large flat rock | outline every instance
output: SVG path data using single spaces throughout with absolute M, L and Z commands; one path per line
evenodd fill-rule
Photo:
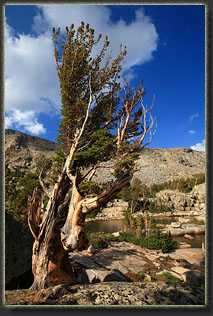
M 114 269 L 118 270 L 125 276 L 130 277 L 138 274 L 143 271 L 147 275 L 151 276 L 156 275 L 165 270 L 169 271 L 172 274 L 176 273 L 176 275 L 180 280 L 190 282 L 190 278 L 185 277 L 183 273 L 193 271 L 195 276 L 193 280 L 194 284 L 197 277 L 197 283 L 203 283 L 205 276 L 205 255 L 202 249 L 197 248 L 181 249 L 176 249 L 164 254 L 159 250 L 154 250 L 146 249 L 136 245 L 126 242 L 112 242 L 109 248 L 95 251 L 93 254 L 89 253 L 85 250 L 81 252 L 75 252 L 70 255 L 70 259 L 75 267 L 84 271 L 90 271 L 91 278 L 100 271 L 99 279 L 105 279 L 100 275 L 106 275 Z M 85 283 L 85 277 L 84 281 L 81 283 Z

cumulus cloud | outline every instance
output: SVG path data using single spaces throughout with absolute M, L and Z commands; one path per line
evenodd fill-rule
M 102 5 L 47 5 L 45 6 L 38 6 L 38 12 L 32 21 L 33 25 L 34 35 L 30 34 L 25 35 L 17 34 L 6 22 L 5 33 L 5 83 L 6 125 L 10 126 L 15 124 L 21 128 L 21 126 L 29 131 L 35 131 L 37 134 L 42 132 L 44 127 L 38 122 L 38 114 L 42 113 L 58 115 L 61 104 L 60 91 L 59 84 L 53 54 L 53 49 L 51 37 L 52 27 L 59 27 L 63 30 L 73 23 L 77 28 L 83 20 L 96 30 L 96 36 L 102 32 L 103 38 L 108 35 L 110 42 L 110 46 L 109 50 L 112 50 L 114 58 L 119 51 L 120 43 L 127 46 L 127 57 L 123 68 L 126 75 L 130 81 L 134 76 L 134 72 L 130 67 L 142 64 L 153 58 L 153 52 L 157 49 L 158 35 L 154 25 L 146 15 L 142 9 L 136 10 L 134 20 L 128 24 L 122 19 L 116 22 L 112 22 L 110 8 Z M 33 117 L 35 125 L 30 125 L 22 120 L 15 120 L 15 116 L 19 117 L 26 112 L 26 117 Z
M 5 96 L 6 110 L 18 109 L 22 111 L 28 111 L 32 110 L 38 113 L 41 112 L 49 112 L 55 110 L 59 110 L 60 100 L 59 87 L 56 70 L 51 55 L 53 54 L 52 47 L 51 38 L 44 35 L 38 37 L 34 37 L 30 35 L 21 35 L 17 38 L 13 37 L 9 31 L 6 35 L 6 41 L 5 46 L 6 50 L 5 59 L 5 70 L 6 74 L 5 85 L 6 92 Z
M 135 20 L 128 24 L 122 19 L 116 22 L 112 22 L 111 17 L 111 11 L 109 7 L 98 5 L 48 5 L 39 7 L 42 11 L 42 17 L 40 13 L 34 18 L 34 29 L 39 31 L 43 29 L 45 24 L 45 29 L 52 29 L 52 27 L 60 27 L 62 31 L 73 23 L 77 28 L 82 21 L 89 23 L 91 27 L 95 29 L 96 37 L 100 32 L 103 36 L 103 38 L 107 35 L 110 42 L 110 50 L 111 48 L 114 56 L 118 54 L 120 45 L 127 46 L 127 54 L 124 66 L 124 70 L 128 70 L 132 66 L 143 64 L 151 59 L 153 52 L 157 49 L 158 35 L 155 27 L 148 16 L 146 16 L 143 9 L 139 9 L 135 11 Z
M 24 128 L 25 131 L 37 135 L 43 134 L 47 131 L 46 130 L 43 125 L 39 123 L 35 113 L 33 112 L 35 111 L 28 111 L 22 112 L 18 110 L 12 110 L 5 118 L 5 127 L 8 128 L 13 128 L 17 129 Z
M 195 145 L 190 147 L 191 149 L 199 151 L 205 151 L 205 138 L 204 141 L 203 139 L 201 143 L 199 143 L 195 144 Z

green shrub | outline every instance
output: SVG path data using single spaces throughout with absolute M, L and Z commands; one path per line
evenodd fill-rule
M 202 220 L 199 220 L 196 218 L 193 219 L 189 222 L 192 224 L 203 225 L 206 223 Z
M 119 239 L 119 241 L 126 241 L 145 248 L 159 250 L 161 249 L 163 253 L 165 253 L 177 247 L 177 241 L 166 235 L 161 235 L 159 236 L 155 235 L 147 237 L 141 237 L 139 238 L 134 235 L 134 233 L 121 232 L 120 236 L 118 237 Z
M 171 260 L 174 260 L 168 255 L 165 257 L 161 257 L 162 259 L 162 261 L 167 262 Z
M 87 181 L 86 180 L 82 181 L 79 185 L 79 189 L 83 194 L 87 193 L 85 194 L 100 194 L 102 192 L 102 188 L 96 183 L 91 181 Z
M 184 282 L 182 280 L 173 275 L 169 272 L 164 272 L 162 275 L 163 278 L 165 282 L 178 283 Z
M 86 214 L 86 215 L 87 220 L 89 218 L 95 218 L 97 214 L 101 212 L 101 210 L 100 209 L 96 209 L 90 212 L 91 213 Z
M 139 281 L 140 280 L 144 280 L 145 276 L 145 274 L 146 274 L 144 270 L 141 270 L 138 274 Z
M 109 234 L 101 232 L 89 232 L 85 231 L 86 237 L 88 241 L 88 245 L 90 245 L 94 248 L 96 249 L 100 249 L 107 248 L 110 242 L 111 241 L 115 241 L 117 240 L 116 237 L 111 234 Z
M 159 250 L 161 249 L 163 253 L 165 253 L 177 247 L 177 241 L 174 240 L 170 237 L 166 235 L 155 235 L 148 237 L 137 237 L 134 233 L 126 232 L 121 232 L 119 236 L 117 238 L 113 235 L 108 233 L 98 232 L 90 232 L 85 230 L 86 237 L 88 241 L 88 244 L 93 246 L 93 248 L 98 249 L 100 249 L 107 248 L 110 242 L 113 241 L 120 242 L 124 241 L 129 242 L 133 244 L 138 245 L 145 248 Z
M 163 205 L 157 205 L 156 203 L 150 202 L 149 207 L 149 209 L 148 207 L 150 213 L 164 213 L 172 211 L 170 209 L 170 208 L 165 205 L 161 204 Z

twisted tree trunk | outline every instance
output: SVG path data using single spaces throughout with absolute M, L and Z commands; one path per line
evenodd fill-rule
M 60 180 L 55 186 L 53 192 L 50 198 L 45 211 L 42 208 L 42 199 L 37 189 L 35 189 L 31 200 L 31 207 L 28 218 L 28 222 L 32 233 L 35 239 L 33 247 L 32 262 L 32 270 L 34 277 L 34 282 L 31 289 L 37 289 L 46 288 L 51 286 L 65 283 L 68 284 L 75 284 L 75 277 L 71 262 L 69 258 L 69 252 L 81 248 L 85 245 L 85 241 L 83 229 L 86 214 L 102 206 L 110 200 L 132 179 L 132 173 L 127 173 L 113 184 L 104 192 L 94 198 L 86 199 L 81 196 L 78 190 L 79 173 L 73 178 L 72 185 L 72 195 L 69 204 L 69 211 L 65 223 L 61 229 L 56 225 L 59 223 L 58 216 L 60 210 L 69 203 L 64 200 L 67 193 L 70 187 L 70 179 L 64 171 Z
M 75 278 L 73 269 L 67 253 L 64 249 L 62 245 L 60 240 L 59 235 L 55 235 L 50 241 L 47 246 L 44 242 L 39 246 L 39 241 L 35 241 L 33 246 L 32 263 L 32 270 L 34 277 L 34 282 L 30 289 L 40 289 L 65 283 L 70 284 L 75 284 Z

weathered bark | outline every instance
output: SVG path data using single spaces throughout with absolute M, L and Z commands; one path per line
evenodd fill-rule
M 34 277 L 34 282 L 31 289 L 39 289 L 63 283 L 71 284 L 75 284 L 75 278 L 71 263 L 67 254 L 72 250 L 82 248 L 85 244 L 83 227 L 86 214 L 102 206 L 110 200 L 131 180 L 132 174 L 128 172 L 113 184 L 104 192 L 94 198 L 87 199 L 82 197 L 78 191 L 79 171 L 76 176 L 72 176 L 72 194 L 69 205 L 69 212 L 65 223 L 60 232 L 57 228 L 58 218 L 58 214 L 63 205 L 67 205 L 67 201 L 63 202 L 70 187 L 70 179 L 64 170 L 59 182 L 55 186 L 45 211 L 42 215 L 41 209 L 42 202 L 40 193 L 35 189 L 31 203 L 31 209 L 29 213 L 28 222 L 35 240 L 32 257 L 32 270 Z
M 41 222 L 42 218 L 42 210 L 41 195 L 37 188 L 35 188 L 33 192 L 32 198 L 28 200 L 28 207 L 30 207 L 30 211 L 28 215 L 28 224 L 32 234 L 35 239 L 38 240 L 39 230 L 39 226 Z
M 32 288 L 37 289 L 51 286 L 52 285 L 64 283 L 72 284 L 75 282 L 72 268 L 69 262 L 68 255 L 61 243 L 60 234 L 56 232 L 56 228 L 58 212 L 70 187 L 70 181 L 65 172 L 63 172 L 58 182 L 55 186 L 46 208 L 42 215 L 41 208 L 42 203 L 41 196 L 36 188 L 34 191 L 31 201 L 31 206 L 28 218 L 28 222 L 32 233 L 35 239 L 32 256 L 32 270 L 34 277 L 34 281 Z
M 47 245 L 43 242 L 39 247 L 39 242 L 35 241 L 33 246 L 32 263 L 32 270 L 34 277 L 34 282 L 30 289 L 37 289 L 46 288 L 52 286 L 66 283 L 67 284 L 75 284 L 75 279 L 74 272 L 69 259 L 68 254 L 64 249 L 61 243 L 60 236 L 56 235 Z
M 84 238 L 83 227 L 86 214 L 90 213 L 92 211 L 102 206 L 112 199 L 127 183 L 129 183 L 132 178 L 132 173 L 127 172 L 104 192 L 94 198 L 87 199 L 82 197 L 78 192 L 76 178 L 73 184 L 73 190 L 68 215 L 64 226 L 61 231 L 61 237 L 62 243 L 64 247 L 67 251 L 77 249 L 82 247 L 84 243 Z

